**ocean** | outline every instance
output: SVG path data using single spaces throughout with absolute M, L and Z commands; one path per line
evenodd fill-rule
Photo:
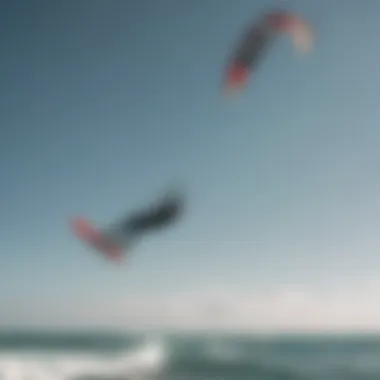
M 0 379 L 5 380 L 44 380 L 93 379 L 104 380 L 108 379 L 169 380 L 380 380 L 380 336 L 321 336 L 286 336 L 222 335 L 205 333 L 196 335 L 189 334 L 115 333 L 67 333 L 37 332 L 8 332 L 0 333 Z

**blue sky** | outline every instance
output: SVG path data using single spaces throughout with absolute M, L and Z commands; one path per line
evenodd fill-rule
M 1 6 L 1 27 L 0 197 L 1 309 L 9 311 L 2 316 L 1 324 L 74 323 L 80 319 L 78 307 L 92 303 L 91 313 L 96 323 L 111 324 L 115 315 L 129 325 L 123 314 L 140 315 L 127 303 L 134 299 L 148 307 L 156 300 L 156 311 L 170 299 L 202 298 L 204 294 L 232 294 L 236 298 L 253 293 L 261 299 L 266 294 L 300 293 L 321 298 L 334 289 L 345 289 L 347 295 L 361 288 L 374 291 L 380 260 L 379 214 L 380 209 L 379 150 L 380 134 L 379 81 L 377 74 L 380 61 L 378 46 L 380 4 L 377 0 L 334 2 L 325 0 L 253 1 L 192 0 L 64 1 L 2 1 Z M 155 200 L 171 185 L 181 184 L 188 194 L 188 211 L 178 226 L 141 242 L 124 268 L 113 267 L 80 244 L 68 230 L 68 218 L 81 214 L 102 225 Z M 315 51 L 308 57 L 297 56 L 287 38 L 280 38 L 266 56 L 244 94 L 232 102 L 225 101 L 219 92 L 223 69 L 230 51 L 248 22 L 275 5 L 297 11 L 310 20 L 317 33 Z M 274 326 L 283 320 L 271 308 Z M 342 296 L 347 309 L 355 302 Z M 51 313 L 59 306 L 70 313 Z M 354 323 L 366 323 L 365 316 L 358 316 Z M 263 308 L 270 301 L 254 301 Z M 241 303 L 254 302 L 247 295 Z M 325 315 L 325 325 L 334 319 Z M 180 324 L 183 316 L 177 316 L 176 323 Z

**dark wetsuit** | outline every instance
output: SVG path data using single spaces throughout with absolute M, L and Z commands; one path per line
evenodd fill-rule
M 148 210 L 136 213 L 122 220 L 107 231 L 104 231 L 103 238 L 107 240 L 110 244 L 117 244 L 126 247 L 130 247 L 143 233 L 151 231 L 161 229 L 176 219 L 182 211 L 183 207 L 183 202 L 181 198 L 170 196 L 156 206 Z
M 130 217 L 122 223 L 122 230 L 127 233 L 139 233 L 151 230 L 160 228 L 164 226 L 173 220 L 177 217 L 181 210 L 182 202 L 175 198 L 166 200 L 160 205 L 150 210 L 136 214 Z

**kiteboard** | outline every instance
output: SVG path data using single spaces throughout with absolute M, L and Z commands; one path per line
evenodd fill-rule
M 73 219 L 71 223 L 72 228 L 77 237 L 85 243 L 98 251 L 104 255 L 108 259 L 114 261 L 120 261 L 123 256 L 123 247 L 116 242 L 111 240 L 108 236 L 106 237 L 102 231 L 95 227 L 94 227 L 92 223 L 84 218 L 78 217 Z

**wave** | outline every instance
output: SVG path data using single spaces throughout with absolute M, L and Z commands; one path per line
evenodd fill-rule
M 267 340 L 244 337 L 220 338 L 203 336 L 199 338 L 172 338 L 170 346 L 174 348 L 170 366 L 170 373 L 176 375 L 171 378 L 200 379 L 249 380 L 255 377 L 259 380 L 276 379 L 298 380 L 305 379 L 319 380 L 323 379 L 346 380 L 380 380 L 380 365 L 378 360 L 380 353 L 380 339 L 377 343 L 356 341 L 350 342 L 322 341 L 311 339 L 302 340 L 292 339 Z
M 162 343 L 150 342 L 135 348 L 127 350 L 116 355 L 107 356 L 91 354 L 89 355 L 68 355 L 64 353 L 33 352 L 11 353 L 0 355 L 0 379 L 5 380 L 71 380 L 91 377 L 102 378 L 121 378 L 125 379 L 142 378 L 147 378 L 156 375 L 164 369 L 167 362 L 167 353 Z
M 290 380 L 310 379 L 317 380 L 325 379 L 344 380 L 380 380 L 380 342 L 351 342 L 323 341 L 314 339 L 306 340 L 262 340 L 244 337 L 190 336 L 163 334 L 146 335 L 146 333 L 132 337 L 121 333 L 115 336 L 99 335 L 64 336 L 30 336 L 22 338 L 14 336 L 2 341 L 0 335 L 0 380 L 79 380 L 90 379 L 157 380 L 158 376 L 166 380 L 196 380 L 200 379 L 217 380 L 285 379 Z

